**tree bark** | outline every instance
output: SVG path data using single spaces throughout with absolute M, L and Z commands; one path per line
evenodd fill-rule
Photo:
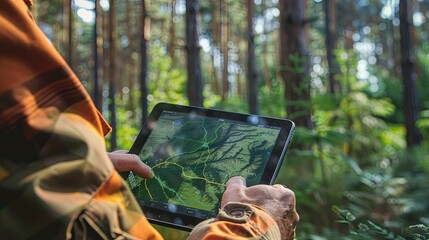
M 247 0 L 247 20 L 248 42 L 248 47 L 247 70 L 247 90 L 248 88 L 247 94 L 249 110 L 250 114 L 258 114 L 259 111 L 258 106 L 258 85 L 256 69 L 255 62 L 255 54 L 254 52 L 255 48 L 254 43 L 253 20 L 253 13 L 254 11 L 253 0 Z
M 268 44 L 270 40 L 270 35 L 273 33 L 268 33 L 269 29 L 266 28 L 267 24 L 265 24 L 271 21 L 265 18 L 263 20 L 264 32 L 267 40 L 262 43 L 262 48 L 263 68 L 263 76 L 264 86 L 268 89 L 269 93 L 271 93 L 272 87 L 270 76 L 270 74 L 269 57 L 273 57 L 274 54 L 272 54 L 268 53 Z M 265 9 L 269 8 L 266 1 L 264 1 L 263 4 L 263 9 Z M 270 43 L 274 44 L 276 43 L 272 42 Z M 274 58 L 276 58 L 275 55 Z
M 141 67 L 140 74 L 140 97 L 142 113 L 142 119 L 141 126 L 144 126 L 148 115 L 148 104 L 147 99 L 148 93 L 147 80 L 148 62 L 147 47 L 147 43 L 149 39 L 150 27 L 150 19 L 148 15 L 147 10 L 148 4 L 145 2 L 148 0 L 142 0 L 142 5 L 140 27 L 140 34 L 141 32 L 140 38 L 141 64 L 140 69 Z
M 126 3 L 126 32 L 128 43 L 127 50 L 123 53 L 125 53 L 126 64 L 124 64 L 125 66 L 126 86 L 127 86 L 129 90 L 128 95 L 128 104 L 125 106 L 132 112 L 135 108 L 134 109 L 133 92 L 132 94 L 133 85 L 134 81 L 132 68 L 133 64 L 133 61 L 131 56 L 132 54 L 132 43 L 134 43 L 134 41 L 132 31 L 132 25 L 131 16 L 132 8 L 132 4 L 129 0 Z
M 357 19 L 356 18 L 356 12 L 355 1 L 348 1 L 347 7 L 349 11 L 349 13 L 343 19 L 343 26 L 344 24 L 343 31 L 343 35 L 345 39 L 345 46 L 346 50 L 348 50 L 352 51 L 354 43 L 353 39 L 353 35 L 355 31 L 353 24 L 353 20 Z
M 95 11 L 94 32 L 94 79 L 93 96 L 93 100 L 96 107 L 102 113 L 102 87 L 103 71 L 102 64 L 103 66 L 102 56 L 103 38 L 101 34 L 102 30 L 102 21 L 103 15 L 101 7 L 99 3 L 99 0 L 95 0 L 95 6 L 94 13 Z
M 263 43 L 263 59 L 264 67 L 263 71 L 264 83 L 265 87 L 268 88 L 269 92 L 271 92 L 272 88 L 270 76 L 270 67 L 268 62 L 269 54 L 267 51 L 267 42 L 265 43 Z M 268 37 L 267 38 L 268 40 Z
M 228 24 L 227 1 L 226 3 L 227 0 L 221 0 L 220 2 L 221 14 L 221 46 L 223 57 L 223 64 L 222 85 L 222 99 L 223 101 L 227 99 L 228 94 L 229 90 L 228 71 L 228 61 L 229 63 L 228 54 L 228 35 L 229 31 Z
M 176 58 L 175 52 L 176 32 L 176 24 L 174 20 L 176 14 L 175 12 L 176 0 L 171 0 L 171 14 L 169 30 L 169 54 L 171 59 L 171 63 L 173 68 L 176 67 Z
M 287 116 L 296 122 L 297 126 L 312 128 L 310 105 L 310 87 L 308 77 L 308 44 L 305 15 L 305 1 L 287 0 L 280 0 L 280 46 L 281 50 L 280 61 L 282 68 L 281 74 L 282 78 L 285 83 L 285 96 Z
M 411 38 L 412 28 L 413 27 L 412 16 L 408 13 L 412 8 L 412 1 L 408 0 L 400 0 L 399 14 L 400 20 L 400 31 L 401 65 L 402 77 L 404 88 L 404 109 L 405 117 L 406 137 L 407 147 L 409 148 L 420 145 L 422 137 L 419 130 L 416 125 L 416 123 L 419 118 L 419 107 L 416 86 L 416 76 L 414 66 L 415 60 L 415 56 L 413 48 L 413 43 Z
M 215 93 L 219 95 L 221 95 L 221 89 L 219 80 L 218 76 L 219 70 L 220 69 L 215 66 L 215 60 L 216 58 L 219 54 L 220 39 L 221 32 L 219 26 L 219 18 L 221 10 L 219 1 L 213 1 L 211 2 L 212 16 L 212 22 L 211 20 L 212 31 L 213 47 L 212 45 L 211 52 L 212 70 L 211 75 L 213 79 L 212 85 Z
M 197 20 L 199 12 L 198 0 L 186 0 L 186 24 L 187 56 L 187 71 L 188 81 L 187 88 L 189 104 L 195 106 L 203 106 L 203 82 L 202 78 L 199 51 L 200 50 L 199 43 L 199 39 L 198 24 Z
M 112 128 L 110 139 L 110 150 L 115 150 L 117 147 L 117 137 L 116 114 L 116 107 L 115 103 L 116 85 L 116 44 L 117 36 L 116 19 L 116 15 L 115 0 L 110 0 L 109 19 L 109 104 L 108 109 L 109 107 L 110 124 Z
M 69 65 L 73 70 L 72 62 L 72 58 L 73 48 L 72 43 L 73 25 L 72 0 L 64 0 L 63 5 L 63 21 L 64 27 L 63 34 L 64 48 L 64 52 L 65 56 L 64 57 Z
M 237 72 L 235 75 L 236 78 L 237 90 L 236 92 L 239 97 L 243 96 L 243 85 L 241 77 L 242 76 L 241 72 Z
M 341 91 L 339 82 L 335 78 L 339 71 L 338 66 L 336 62 L 336 58 L 333 51 L 336 47 L 336 36 L 335 34 L 337 30 L 336 21 L 336 0 L 324 0 L 325 18 L 325 38 L 326 54 L 329 72 L 328 78 L 329 80 L 329 90 L 330 94 L 340 93 Z

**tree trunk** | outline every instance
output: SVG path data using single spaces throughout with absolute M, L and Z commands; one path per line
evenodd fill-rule
M 269 55 L 267 52 L 267 42 L 265 43 L 263 43 L 263 58 L 264 68 L 263 72 L 264 78 L 264 84 L 268 89 L 270 93 L 272 89 L 271 83 L 268 59 Z
M 131 34 L 130 22 L 131 18 L 130 13 L 131 15 L 131 10 L 130 1 L 119 2 L 122 6 L 118 5 L 118 9 L 125 7 L 125 25 L 123 22 L 121 29 L 125 29 L 127 41 L 127 46 L 123 47 L 118 51 L 117 61 L 121 63 L 117 65 L 117 75 L 120 79 L 119 80 L 116 87 L 118 90 L 120 107 L 123 108 L 127 106 L 128 100 L 125 96 L 124 88 L 128 86 L 127 84 L 130 82 L 130 72 L 128 69 L 130 57 L 131 57 L 130 48 L 131 39 L 129 38 Z M 120 33 L 118 29 L 118 36 Z
M 273 33 L 268 33 L 270 30 L 265 27 L 267 27 L 267 23 L 271 21 L 265 18 L 264 17 L 263 30 L 264 32 L 267 40 L 262 43 L 261 42 L 262 48 L 263 69 L 263 76 L 264 86 L 268 89 L 269 93 L 271 93 L 272 87 L 270 76 L 270 74 L 269 57 L 273 57 L 274 54 L 272 54 L 268 53 L 268 44 L 270 41 L 270 35 Z M 263 4 L 263 9 L 265 9 L 269 8 L 266 1 L 264 1 Z M 271 42 L 271 44 L 276 44 L 273 42 Z
M 64 50 L 64 57 L 71 68 L 73 68 L 72 63 L 72 55 L 73 51 L 72 42 L 73 26 L 72 21 L 73 23 L 72 4 L 72 0 L 64 0 L 63 3 L 63 22 L 64 28 L 63 32 Z
M 221 13 L 221 45 L 223 57 L 223 64 L 222 85 L 222 99 L 223 101 L 227 99 L 228 91 L 229 93 L 228 71 L 228 61 L 229 63 L 228 54 L 228 25 L 227 0 L 222 0 L 220 1 Z
M 200 50 L 199 43 L 199 36 L 197 19 L 199 14 L 198 0 L 186 0 L 186 24 L 187 56 L 187 71 L 188 81 L 187 90 L 188 94 L 189 104 L 195 106 L 203 106 L 203 84 L 201 70 L 199 51 Z
M 211 75 L 213 79 L 212 85 L 215 93 L 219 95 L 221 95 L 220 83 L 218 77 L 219 70 L 220 69 L 215 66 L 215 60 L 219 53 L 220 39 L 221 32 L 220 31 L 219 25 L 220 5 L 218 1 L 212 1 L 211 3 L 212 15 L 212 19 L 211 23 L 212 29 L 212 33 L 213 45 L 211 49 L 212 55 L 211 53 L 212 69 Z
M 117 136 L 116 115 L 116 107 L 115 103 L 116 83 L 115 85 L 116 78 L 116 42 L 117 38 L 116 19 L 116 15 L 115 0 L 110 0 L 109 19 L 109 109 L 110 123 L 112 130 L 110 137 L 110 149 L 114 151 L 117 147 Z
M 343 31 L 343 35 L 345 39 L 345 46 L 346 50 L 352 51 L 354 43 L 353 39 L 353 35 L 355 31 L 354 29 L 353 22 L 356 18 L 356 16 L 355 1 L 348 1 L 347 8 L 349 12 L 343 20 L 343 26 L 344 24 Z
M 171 64 L 173 68 L 176 67 L 176 57 L 175 52 L 176 32 L 176 24 L 174 20 L 176 14 L 175 12 L 176 0 L 171 0 L 171 16 L 170 20 L 169 37 L 169 53 L 171 60 Z
M 140 94 L 142 114 L 142 118 L 141 127 L 145 124 L 148 113 L 148 104 L 147 99 L 148 93 L 147 80 L 148 62 L 147 47 L 147 43 L 149 39 L 150 34 L 150 19 L 148 15 L 147 10 L 148 4 L 145 2 L 148 0 L 142 0 L 142 8 L 140 26 L 141 30 L 140 41 L 141 60 L 140 83 Z
M 258 114 L 259 111 L 257 97 L 258 99 L 258 82 L 256 74 L 255 57 L 254 51 L 255 49 L 254 43 L 253 20 L 253 0 L 247 0 L 247 20 L 248 42 L 247 77 L 247 82 L 248 89 L 247 94 L 249 109 L 250 114 Z
M 102 89 L 103 69 L 102 67 L 103 63 L 102 58 L 103 38 L 101 34 L 102 30 L 102 21 L 103 15 L 99 0 L 95 0 L 95 6 L 94 13 L 95 11 L 94 32 L 94 79 L 93 96 L 93 100 L 96 107 L 102 113 Z
M 235 76 L 236 76 L 237 91 L 236 92 L 239 97 L 243 96 L 243 85 L 241 77 L 241 74 L 242 76 L 241 72 L 237 72 Z
M 406 133 L 406 140 L 408 148 L 420 145 L 421 139 L 422 138 L 419 130 L 415 124 L 419 117 L 419 107 L 416 86 L 416 76 L 414 67 L 415 59 L 411 36 L 412 28 L 413 26 L 412 17 L 409 13 L 412 9 L 412 1 L 408 0 L 400 0 L 399 14 L 400 22 L 400 31 L 401 63 L 401 67 L 404 90 L 404 106 Z
M 402 72 L 403 71 L 399 68 L 394 66 L 400 66 L 401 64 L 401 51 L 400 47 L 401 43 L 400 44 L 401 33 L 396 30 L 398 30 L 397 26 L 392 22 L 394 21 L 390 21 L 390 23 L 391 45 L 386 52 L 391 52 L 391 57 L 389 58 L 393 59 L 389 67 L 392 68 L 393 74 L 396 76 L 400 76 Z M 398 4 L 393 1 L 389 1 L 392 9 L 396 9 L 396 4 Z M 398 17 L 397 15 L 397 11 L 393 11 L 393 14 L 392 19 L 394 19 Z
M 325 38 L 326 54 L 329 72 L 329 90 L 330 94 L 340 93 L 341 91 L 339 82 L 335 78 L 339 70 L 338 66 L 336 62 L 336 58 L 333 51 L 336 47 L 336 34 L 337 30 L 336 21 L 336 0 L 324 0 L 325 18 Z
M 282 78 L 285 83 L 285 96 L 287 116 L 296 122 L 297 126 L 312 128 L 310 105 L 310 88 L 308 76 L 308 46 L 305 15 L 305 1 L 287 0 L 280 0 L 280 42 L 281 50 L 280 61 L 282 68 L 281 74 Z
M 216 68 L 215 63 L 216 56 L 218 55 L 217 47 L 214 45 L 211 50 L 211 69 L 210 74 L 207 75 L 212 77 L 212 81 L 211 84 L 215 94 L 220 95 L 221 95 L 220 85 L 217 75 L 218 77 L 218 68 Z
M 129 90 L 128 95 L 128 103 L 126 107 L 131 111 L 135 109 L 133 105 L 133 96 L 132 92 L 133 86 L 134 81 L 132 68 L 133 64 L 133 60 L 131 56 L 132 54 L 132 44 L 134 41 L 132 31 L 131 14 L 132 10 L 132 4 L 129 0 L 126 3 L 126 31 L 128 42 L 127 50 L 125 52 L 126 63 L 125 66 L 126 86 L 127 86 Z

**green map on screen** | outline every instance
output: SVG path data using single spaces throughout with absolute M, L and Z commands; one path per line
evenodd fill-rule
M 230 177 L 239 175 L 245 177 L 248 185 L 253 185 L 259 182 L 281 128 L 252 125 L 241 122 L 208 117 L 198 115 L 164 111 L 159 118 L 156 125 L 152 131 L 139 155 L 142 161 L 152 167 L 155 176 L 151 180 L 142 179 L 133 175 L 128 176 L 128 182 L 137 199 L 144 204 L 151 202 L 168 203 L 213 212 L 217 211 L 219 207 L 219 200 L 225 188 L 225 183 Z M 261 173 L 256 176 L 252 173 Z

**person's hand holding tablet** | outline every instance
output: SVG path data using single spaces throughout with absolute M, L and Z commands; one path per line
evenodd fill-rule
M 226 189 L 222 196 L 221 207 L 222 208 L 229 203 L 243 203 L 255 205 L 261 208 L 275 220 L 279 228 L 282 239 L 294 239 L 296 227 L 299 220 L 299 216 L 295 207 L 296 203 L 294 194 L 291 190 L 280 184 L 270 185 L 266 185 L 262 184 L 249 187 L 246 186 L 246 181 L 243 177 L 237 176 L 228 180 L 226 184 Z M 153 173 L 150 167 L 143 163 L 137 155 L 131 154 L 123 150 L 119 150 L 108 154 L 117 171 L 133 171 L 141 177 L 149 179 L 153 177 Z
M 295 207 L 296 202 L 294 192 L 282 185 L 277 184 L 273 185 L 264 185 L 262 184 L 249 187 L 246 187 L 246 182 L 244 178 L 240 177 L 231 177 L 226 184 L 226 189 L 222 197 L 221 203 L 221 207 L 223 207 L 228 203 L 233 202 L 246 203 L 258 206 L 266 211 L 277 223 L 281 233 L 282 239 L 294 239 L 296 226 L 299 220 L 299 216 Z

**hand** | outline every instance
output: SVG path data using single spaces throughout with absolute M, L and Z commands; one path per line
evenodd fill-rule
M 299 216 L 294 205 L 296 204 L 294 193 L 290 189 L 278 184 L 272 186 L 268 185 L 257 185 L 249 187 L 246 187 L 246 182 L 244 178 L 240 177 L 231 177 L 226 184 L 226 190 L 222 196 L 221 207 L 222 207 L 229 202 L 238 202 L 252 204 L 260 207 L 266 211 L 277 223 L 279 227 L 282 239 L 294 239 L 295 235 L 296 226 L 299 221 Z
M 142 162 L 138 156 L 134 154 L 129 154 L 128 151 L 124 150 L 120 150 L 109 153 L 108 154 L 109 158 L 111 159 L 112 163 L 117 171 L 120 172 L 131 171 L 139 176 L 143 178 L 149 179 L 153 177 L 153 173 L 151 168 Z

